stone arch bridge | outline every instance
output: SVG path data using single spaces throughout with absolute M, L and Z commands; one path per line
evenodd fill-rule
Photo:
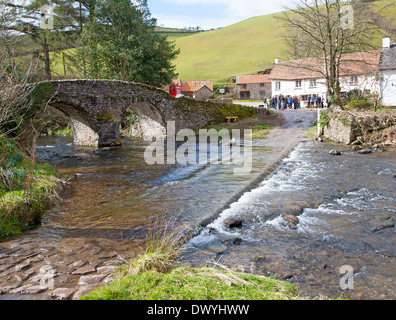
M 45 93 L 46 101 L 50 98 L 48 105 L 58 109 L 70 119 L 73 130 L 75 144 L 79 145 L 104 147 L 121 145 L 120 123 L 129 113 L 133 113 L 138 119 L 138 129 L 141 135 L 156 136 L 166 136 L 167 121 L 175 121 L 176 131 L 186 128 L 194 130 L 200 129 L 211 123 L 220 122 L 224 120 L 221 110 L 223 105 L 215 103 L 192 100 L 188 98 L 176 99 L 163 90 L 146 85 L 121 81 L 101 80 L 63 80 L 61 81 L 47 81 L 38 83 L 36 88 L 41 94 Z

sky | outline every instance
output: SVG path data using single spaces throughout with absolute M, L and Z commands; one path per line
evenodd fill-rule
M 214 28 L 225 27 L 249 18 L 273 13 L 283 11 L 285 7 L 293 7 L 294 0 L 148 0 L 148 4 L 152 17 L 157 19 L 157 25 L 161 26 L 177 28 L 190 27 L 195 27 L 199 26 L 205 30 Z

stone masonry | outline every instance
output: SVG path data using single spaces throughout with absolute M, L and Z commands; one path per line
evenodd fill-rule
M 157 88 L 142 84 L 119 81 L 101 80 L 66 80 L 62 81 L 52 81 L 38 83 L 46 86 L 50 85 L 51 89 L 50 95 L 51 99 L 49 104 L 62 112 L 71 120 L 74 136 L 74 141 L 77 145 L 106 147 L 121 145 L 120 123 L 127 110 L 133 110 L 139 117 L 142 134 L 150 136 L 161 136 L 166 134 L 167 121 L 176 121 L 176 131 L 185 128 L 195 130 L 203 128 L 208 124 L 222 121 L 222 116 L 219 104 L 188 99 L 175 99 L 166 92 Z

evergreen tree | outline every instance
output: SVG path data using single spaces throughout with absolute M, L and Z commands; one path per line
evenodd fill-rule
M 91 6 L 89 22 L 83 28 L 79 55 L 87 64 L 86 74 L 90 78 L 99 78 L 116 79 L 139 82 L 157 86 L 169 83 L 176 76 L 175 67 L 172 62 L 179 53 L 174 44 L 170 42 L 163 36 L 153 32 L 157 21 L 152 18 L 147 6 L 147 1 L 141 1 L 133 5 L 130 0 L 97 0 L 94 10 Z

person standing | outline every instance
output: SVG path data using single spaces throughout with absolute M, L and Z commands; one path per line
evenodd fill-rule
M 297 110 L 298 106 L 298 101 L 297 97 L 294 97 L 293 100 L 294 110 Z
M 310 100 L 311 107 L 314 108 L 315 100 L 315 99 L 314 95 L 311 95 Z
M 321 108 L 321 98 L 318 94 L 316 101 L 316 104 L 317 108 Z

